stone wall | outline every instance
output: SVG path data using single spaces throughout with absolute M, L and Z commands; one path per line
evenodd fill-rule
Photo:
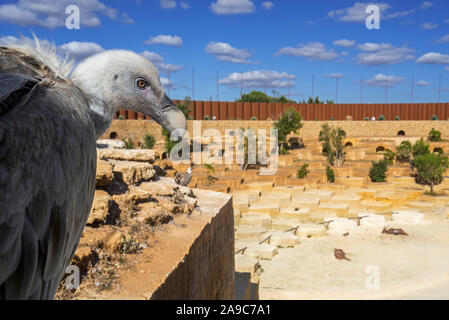
M 325 123 L 335 126 L 341 126 L 346 132 L 348 137 L 396 137 L 400 131 L 404 131 L 405 137 L 426 137 L 430 129 L 434 128 L 442 132 L 443 139 L 449 137 L 449 121 L 326 121 L 306 121 L 300 132 L 301 138 L 317 138 L 322 125 Z M 151 134 L 156 137 L 156 141 L 163 141 L 163 137 L 161 133 L 161 127 L 153 121 L 147 120 L 114 120 L 107 132 L 102 137 L 102 139 L 114 138 L 130 138 L 136 141 L 142 141 L 145 134 Z M 209 129 L 218 129 L 223 135 L 226 129 L 250 128 L 257 129 L 270 129 L 273 125 L 273 121 L 188 121 L 188 125 L 189 131 L 192 135 L 193 122 L 201 123 L 202 131 Z
M 199 199 L 198 203 L 203 213 L 210 215 L 210 220 L 204 226 L 200 234 L 194 239 L 193 243 L 184 243 L 189 248 L 185 256 L 179 258 L 175 267 L 167 273 L 160 276 L 166 276 L 160 286 L 151 294 L 151 299 L 158 300 L 175 300 L 234 299 L 234 272 L 235 268 L 234 261 L 234 226 L 232 200 L 230 196 L 210 191 L 200 190 L 194 190 Z M 173 241 L 179 240 L 174 237 Z

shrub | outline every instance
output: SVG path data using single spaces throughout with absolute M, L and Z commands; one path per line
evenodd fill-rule
M 307 169 L 309 165 L 307 164 L 303 164 L 297 172 L 297 178 L 302 179 L 306 177 L 307 177 L 308 172 L 309 173 Z
M 412 154 L 412 144 L 408 141 L 403 141 L 396 149 L 396 159 L 400 162 L 405 162 L 409 163 L 411 162 Z
M 384 121 L 386 119 L 384 115 L 380 115 L 378 119 L 380 121 Z
M 346 132 L 340 128 L 330 128 L 328 124 L 324 124 L 320 132 L 319 136 L 319 140 L 322 144 L 323 149 L 323 153 L 327 156 L 329 164 L 334 166 L 334 161 L 337 166 L 342 166 L 344 162 L 345 154 L 344 150 L 345 148 L 344 140 L 346 136 Z
M 416 179 L 417 183 L 430 186 L 431 190 L 431 194 L 434 194 L 434 186 L 439 184 L 443 181 L 443 177 L 444 173 L 449 167 L 449 162 L 448 158 L 434 153 L 425 154 L 417 156 L 414 160 L 414 164 L 417 170 Z
M 441 132 L 432 128 L 429 132 L 428 136 L 428 140 L 433 142 L 437 142 L 442 141 L 441 136 Z
M 381 160 L 377 161 L 372 161 L 372 167 L 370 168 L 369 175 L 371 182 L 385 182 L 386 180 L 386 173 L 388 169 L 387 161 L 385 160 Z
M 388 149 L 386 149 L 384 155 L 384 160 L 386 161 L 388 165 L 392 165 L 394 160 L 396 156 L 396 155 L 392 150 Z
M 332 170 L 330 166 L 327 166 L 326 171 L 327 181 L 331 183 L 334 183 L 335 181 L 335 173 L 333 169 Z
M 280 148 L 280 150 L 284 149 L 284 146 L 286 142 L 287 136 L 291 133 L 298 134 L 299 130 L 303 127 L 302 118 L 300 114 L 294 108 L 290 108 L 284 112 L 274 124 L 274 128 L 278 130 L 278 141 Z
M 437 115 L 433 115 L 431 118 L 431 120 L 435 120 L 434 121 L 438 120 L 438 116 Z
M 401 120 L 399 116 L 395 116 L 395 120 L 397 121 Z
M 125 138 L 121 140 L 125 143 L 125 148 L 128 149 L 134 149 L 134 143 L 132 139 L 131 138 L 125 139 Z
M 255 116 L 254 116 L 250 118 L 250 120 L 255 121 L 256 121 L 259 119 Z
M 369 121 L 371 119 L 368 117 L 364 117 L 364 121 Z
M 425 143 L 423 139 L 422 138 L 416 142 L 413 146 L 413 157 L 415 158 L 421 155 L 426 155 L 430 153 L 430 151 L 429 144 Z
M 156 142 L 156 141 L 153 135 L 149 134 L 147 134 L 144 136 L 144 140 L 143 147 L 145 149 L 152 149 L 154 146 Z
M 335 118 L 331 117 L 330 120 L 331 121 L 335 121 Z
M 210 120 L 210 117 L 207 115 L 206 114 L 203 118 L 203 120 Z
M 125 120 L 126 119 L 125 116 L 121 115 L 119 115 L 118 118 L 118 120 Z

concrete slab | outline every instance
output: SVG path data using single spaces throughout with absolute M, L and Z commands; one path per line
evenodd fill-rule
M 279 204 L 274 203 L 266 201 L 260 201 L 258 202 L 252 203 L 249 208 L 249 212 L 254 213 L 265 213 L 269 214 L 274 215 L 278 214 L 280 210 Z
M 251 242 L 246 245 L 247 247 L 245 251 L 244 250 L 244 255 L 257 259 L 265 259 L 270 260 L 277 254 L 278 250 L 276 246 L 269 244 L 260 244 L 256 242 L 254 243 Z
M 301 224 L 298 230 L 296 235 L 300 238 L 309 237 L 321 237 L 326 235 L 326 229 L 324 225 L 320 225 L 309 223 L 305 223 L 307 224 Z
M 298 237 L 291 232 L 275 231 L 274 232 L 270 232 L 271 236 L 269 243 L 271 245 L 272 245 L 285 248 L 290 247 L 292 247 L 300 243 L 300 241 Z
M 299 225 L 299 221 L 297 219 L 291 218 L 275 218 L 277 219 L 273 219 L 271 225 L 271 229 L 275 230 L 279 230 L 283 231 L 297 226 Z
M 309 196 L 303 195 L 293 195 L 292 198 L 291 202 L 291 206 L 300 207 L 314 208 L 318 206 L 320 202 L 320 198 L 318 197 Z
M 331 198 L 334 194 L 334 192 L 332 191 L 320 189 L 309 189 L 311 190 L 306 190 L 303 195 L 307 195 L 311 196 L 316 197 L 322 200 L 327 199 L 331 199 Z
M 415 224 L 422 223 L 424 219 L 424 215 L 422 213 L 415 211 L 409 211 L 395 210 L 397 211 L 393 211 L 393 221 L 401 223 L 406 223 Z
M 259 264 L 257 259 L 242 254 L 238 254 L 236 255 L 235 256 L 235 268 L 236 272 L 254 274 L 259 267 Z
M 310 209 L 308 208 L 291 207 L 287 207 L 285 208 L 281 208 L 280 211 L 279 217 L 282 218 L 293 218 L 300 222 L 306 222 L 310 217 Z
M 332 221 L 330 222 L 329 223 L 328 234 L 343 234 L 345 233 L 354 231 L 357 227 L 357 225 L 356 221 L 344 218 L 326 218 L 325 221 Z
M 320 203 L 318 207 L 318 210 L 321 212 L 330 212 L 343 213 L 347 212 L 349 208 L 348 204 L 336 202 L 327 202 L 325 203 Z
M 266 233 L 267 229 L 259 226 L 237 226 L 235 232 L 235 238 L 238 239 L 246 239 L 244 240 L 253 239 L 258 239 L 262 234 Z
M 343 203 L 356 203 L 361 201 L 362 199 L 362 197 L 356 193 L 352 192 L 347 192 L 340 194 L 336 194 L 332 196 L 331 201 L 333 201 Z
M 271 226 L 271 218 L 269 214 L 253 213 L 249 213 L 243 215 L 240 220 L 240 225 L 257 226 L 261 226 L 267 228 Z

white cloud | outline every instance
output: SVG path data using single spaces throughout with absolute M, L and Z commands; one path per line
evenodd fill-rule
M 270 1 L 266 1 L 262 3 L 262 7 L 263 6 L 265 10 L 270 10 L 274 7 L 274 3 Z
M 189 4 L 185 2 L 181 2 L 180 5 L 184 10 L 186 10 L 190 8 L 190 4 Z
M 431 22 L 425 22 L 427 23 L 423 23 L 420 25 L 422 29 L 427 30 L 432 30 L 438 28 L 438 25 Z
M 440 38 L 436 40 L 435 39 L 435 43 L 448 43 L 449 41 L 449 34 L 447 34 L 445 35 Z
M 382 49 L 378 51 L 374 52 L 369 51 L 361 53 L 357 56 L 357 60 L 359 64 L 364 65 L 387 65 L 399 63 L 404 61 L 411 60 L 415 59 L 415 56 L 411 54 L 416 50 L 405 47 L 401 47 L 397 48 L 393 47 L 388 49 Z
M 241 73 L 236 72 L 231 74 L 227 77 L 219 81 L 219 85 L 220 84 L 226 85 L 232 87 L 239 87 L 243 84 L 244 87 L 257 88 L 264 88 L 262 87 L 271 88 L 280 88 L 291 87 L 295 84 L 290 80 L 296 79 L 296 76 L 288 74 L 285 72 L 279 72 L 271 70 L 258 70 L 256 71 L 252 71 Z
M 210 54 L 215 55 L 216 58 L 221 61 L 226 61 L 236 63 L 253 63 L 248 59 L 252 56 L 247 49 L 238 49 L 231 46 L 230 44 L 222 42 L 211 42 L 206 46 L 205 51 Z
M 59 52 L 63 54 L 63 55 L 67 55 L 69 59 L 71 58 L 80 61 L 90 56 L 105 50 L 98 44 L 93 42 L 83 42 L 73 41 L 62 45 L 58 48 Z
M 357 49 L 362 51 L 369 52 L 375 52 L 381 50 L 393 48 L 393 45 L 390 43 L 365 43 L 363 44 L 359 44 L 357 47 Z
M 346 51 L 342 51 L 341 54 L 343 56 L 348 56 L 349 54 L 350 53 Z
M 183 42 L 182 38 L 178 36 L 164 35 L 163 36 L 162 34 L 155 37 L 152 37 L 144 42 L 146 44 L 163 44 L 165 45 L 178 47 L 182 46 Z
M 351 47 L 355 45 L 355 40 L 341 39 L 339 40 L 335 40 L 333 43 L 334 45 L 344 47 Z
M 345 8 L 337 10 L 332 10 L 328 12 L 327 17 L 338 21 L 345 22 L 365 22 L 368 15 L 365 11 L 368 5 L 373 4 L 373 3 L 356 2 L 352 7 Z M 391 8 L 391 6 L 384 2 L 382 3 L 375 3 L 379 8 L 381 15 L 382 19 L 391 19 L 406 16 L 415 12 L 417 9 L 412 9 L 399 12 L 387 13 Z
M 446 69 L 445 70 L 449 72 L 449 66 L 448 66 L 444 68 Z
M 210 9 L 216 14 L 226 15 L 237 14 L 251 13 L 255 11 L 255 4 L 250 0 L 218 0 L 215 2 L 211 2 Z
M 414 84 L 417 86 L 429 86 L 432 84 L 429 82 L 425 81 L 421 80 L 423 81 L 419 81 Z
M 420 6 L 421 11 L 422 10 L 426 10 L 432 7 L 433 5 L 433 3 L 428 1 L 424 1 Z
M 363 82 L 367 85 L 372 86 L 392 87 L 399 83 L 403 82 L 404 80 L 403 78 L 391 75 L 377 74 L 372 78 Z
M 140 54 L 149 60 L 157 67 L 160 72 L 169 73 L 167 72 L 174 73 L 182 69 L 184 67 L 181 65 L 175 65 L 167 63 L 164 62 L 164 58 L 158 54 L 153 52 L 148 51 L 144 51 Z
M 66 16 L 65 11 L 66 7 L 70 5 L 77 5 L 80 9 L 80 22 L 81 28 L 86 27 L 96 27 L 101 26 L 100 15 L 105 16 L 109 18 L 127 23 L 135 22 L 125 13 L 121 13 L 116 9 L 112 8 L 97 0 L 85 1 L 87 0 L 61 0 L 57 1 L 49 0 L 19 0 L 19 2 L 0 5 L 0 21 L 23 26 L 38 26 L 50 29 L 65 27 Z
M 178 6 L 177 5 L 176 1 L 172 0 L 160 0 L 160 7 L 163 9 L 174 9 Z
M 345 75 L 340 73 L 329 73 L 331 74 L 326 74 L 325 77 L 328 78 L 341 78 L 345 77 Z
M 430 52 L 423 55 L 416 60 L 417 63 L 424 64 L 449 64 L 449 55 L 447 54 L 443 54 L 434 52 Z
M 305 45 L 303 44 L 299 44 L 298 47 L 286 47 L 282 48 L 275 53 L 276 56 L 281 55 L 300 56 L 308 58 L 312 60 L 330 60 L 334 59 L 340 55 L 332 49 L 331 50 L 327 50 L 325 45 L 319 42 L 310 42 Z

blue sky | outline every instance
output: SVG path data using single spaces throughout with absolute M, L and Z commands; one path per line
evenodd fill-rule
M 217 70 L 219 78 L 219 100 L 233 101 L 240 93 L 258 89 L 271 94 L 273 89 L 295 100 L 307 99 L 312 93 L 312 76 L 314 80 L 314 95 L 324 99 L 335 99 L 338 80 L 338 103 L 360 103 L 361 79 L 363 75 L 363 102 L 380 103 L 387 102 L 412 102 L 412 75 L 414 79 L 413 102 L 438 102 L 439 89 L 441 102 L 449 102 L 449 2 L 444 0 L 422 1 L 383 1 L 375 2 L 322 0 L 318 1 L 266 0 L 113 0 L 109 1 L 89 0 L 13 0 L 0 3 L 0 42 L 15 41 L 12 37 L 29 36 L 33 30 L 38 37 L 55 43 L 62 54 L 68 53 L 72 58 L 79 60 L 102 50 L 122 48 L 135 51 L 144 55 L 156 64 L 172 98 L 179 99 L 192 94 L 192 69 L 195 69 L 195 100 L 217 100 Z M 365 7 L 375 3 L 381 11 L 380 29 L 367 30 Z M 65 25 L 67 5 L 77 5 L 80 10 L 80 30 L 68 30 Z

